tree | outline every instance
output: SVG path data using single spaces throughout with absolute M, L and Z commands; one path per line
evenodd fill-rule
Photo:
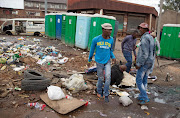
M 179 12 L 180 12 L 180 0 L 164 0 L 163 9 L 166 10 L 173 10 Z

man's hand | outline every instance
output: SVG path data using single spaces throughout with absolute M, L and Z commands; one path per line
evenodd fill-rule
M 112 59 L 112 64 L 116 64 L 116 59 L 114 59 L 116 58 Z
M 140 67 L 136 65 L 136 69 L 140 69 Z

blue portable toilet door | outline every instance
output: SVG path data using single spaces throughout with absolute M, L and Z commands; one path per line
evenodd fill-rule
M 84 43 L 85 39 L 86 26 L 85 19 L 80 18 L 78 19 L 77 20 L 76 35 L 75 41 L 75 45 L 80 48 L 83 48 L 84 46 L 85 41 Z
M 91 19 L 90 17 L 78 16 L 77 18 L 76 33 L 75 46 L 80 47 L 78 48 L 86 49 L 88 45 L 88 41 L 89 35 L 90 25 Z
M 62 15 L 56 15 L 56 38 L 60 40 L 61 39 L 61 35 L 62 23 Z

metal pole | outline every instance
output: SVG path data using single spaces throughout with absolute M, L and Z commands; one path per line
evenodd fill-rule
M 157 40 L 160 40 L 160 34 L 161 22 L 161 18 L 162 8 L 164 0 L 160 0 L 160 11 L 158 21 L 157 35 Z
M 45 0 L 45 16 L 47 13 L 47 0 Z

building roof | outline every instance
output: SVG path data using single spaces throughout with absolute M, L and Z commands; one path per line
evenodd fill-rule
M 75 10 L 93 9 L 99 9 L 112 10 L 116 11 L 131 12 L 141 13 L 150 14 L 155 14 L 153 15 L 158 16 L 158 13 L 154 7 L 147 6 L 138 4 L 130 3 L 121 1 L 113 0 L 68 0 L 68 10 L 72 11 Z
M 48 3 L 62 3 L 66 4 L 67 2 L 67 0 L 47 0 Z M 45 2 L 45 0 L 24 0 L 27 1 L 40 2 Z

